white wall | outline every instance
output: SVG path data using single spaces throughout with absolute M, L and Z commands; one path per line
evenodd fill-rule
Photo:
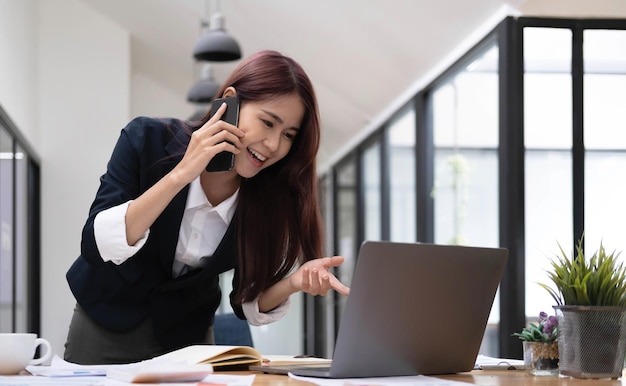
M 131 98 L 131 114 L 133 117 L 138 116 L 166 117 L 189 118 L 194 112 L 194 107 L 183 99 L 177 94 L 165 87 L 157 81 L 143 73 L 134 72 L 132 77 Z
M 130 47 L 128 34 L 115 25 L 103 19 L 76 0 L 43 1 L 39 0 L 1 0 L 0 8 L 0 104 L 41 158 L 42 196 L 42 335 L 51 341 L 55 353 L 62 355 L 65 337 L 74 302 L 64 278 L 66 270 L 79 253 L 80 232 L 102 172 L 120 128 L 129 119 Z
M 98 178 L 103 172 L 120 130 L 130 117 L 130 38 L 128 33 L 76 0 L 39 1 L 39 37 L 40 47 L 39 68 L 40 80 L 39 85 L 42 174 L 42 335 L 51 341 L 55 352 L 62 357 L 67 329 L 72 313 L 74 301 L 65 279 L 65 273 L 80 251 L 81 231 L 99 182 Z
M 33 147 L 39 149 L 40 139 L 38 124 L 38 104 L 37 100 L 38 80 L 38 35 L 37 0 L 26 0 L 20 1 L 0 0 L 0 104 Z
M 626 17 L 626 3 L 622 0 L 528 0 L 520 2 L 519 11 L 526 16 L 543 16 L 548 17 L 552 16 L 565 18 L 570 17 L 574 18 L 578 17 L 593 18 L 622 18 Z

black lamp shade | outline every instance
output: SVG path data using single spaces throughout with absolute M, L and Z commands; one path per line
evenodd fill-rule
M 193 55 L 196 60 L 203 61 L 231 61 L 241 59 L 241 51 L 239 46 L 235 39 L 222 29 L 211 29 L 201 36 L 194 48 Z
M 198 103 L 209 103 L 215 96 L 218 90 L 220 85 L 210 79 L 202 79 L 195 83 L 188 92 L 187 99 L 189 102 Z

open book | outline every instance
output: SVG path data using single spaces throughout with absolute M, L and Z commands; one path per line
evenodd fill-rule
M 245 346 L 209 345 L 191 345 L 159 356 L 153 359 L 163 359 L 191 364 L 203 364 L 210 363 L 215 369 L 223 366 L 246 365 L 259 365 L 263 360 L 262 356 L 255 348 Z
M 209 345 L 191 345 L 142 362 L 113 366 L 107 370 L 106 374 L 108 378 L 134 383 L 185 382 L 196 382 L 203 379 L 215 370 L 229 370 L 235 366 L 247 368 L 251 366 L 255 367 L 278 364 L 331 363 L 330 359 L 313 358 L 305 356 L 275 355 L 262 356 L 255 348 L 245 346 Z
M 195 364 L 210 363 L 217 371 L 221 367 L 240 365 L 256 365 L 279 364 L 330 363 L 331 359 L 326 359 L 303 356 L 277 355 L 261 355 L 255 348 L 245 346 L 209 345 L 191 345 L 154 358 L 155 359 L 167 359 L 176 362 L 181 362 L 191 364 Z
M 252 347 L 242 346 L 208 345 L 191 345 L 141 362 L 117 366 L 107 371 L 107 378 L 133 383 L 189 382 L 198 382 L 213 372 L 214 368 L 229 369 L 235 366 L 242 366 L 257 365 L 261 363 L 261 354 Z

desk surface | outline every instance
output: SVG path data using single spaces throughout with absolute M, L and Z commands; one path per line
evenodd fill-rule
M 521 370 L 509 371 L 489 371 L 478 370 L 470 372 L 452 375 L 438 376 L 438 378 L 464 382 L 471 384 L 487 386 L 500 386 L 543 385 L 541 386 L 560 385 L 574 386 L 579 385 L 585 385 L 589 386 L 591 380 L 585 379 L 578 379 L 566 377 L 550 376 L 545 377 L 537 376 L 533 376 Z M 254 386 L 277 385 L 291 385 L 295 386 L 302 385 L 310 385 L 310 383 L 297 380 L 284 375 L 265 374 L 254 372 L 245 372 L 251 374 L 256 374 Z M 604 386 L 622 385 L 621 380 L 601 380 L 594 383 Z

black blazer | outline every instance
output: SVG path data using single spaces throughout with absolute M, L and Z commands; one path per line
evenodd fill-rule
M 236 250 L 235 221 L 232 222 L 214 254 L 208 261 L 206 266 L 173 279 L 171 271 L 181 223 L 189 187 L 181 190 L 152 225 L 148 239 L 145 244 L 136 254 L 120 265 L 103 261 L 97 248 L 94 235 L 94 217 L 101 211 L 136 198 L 157 182 L 181 160 L 190 138 L 181 121 L 170 119 L 154 119 L 142 117 L 133 120 L 122 130 L 105 173 L 100 179 L 100 185 L 82 233 L 81 254 L 75 261 L 65 276 L 78 303 L 96 322 L 107 330 L 121 332 L 130 330 L 148 318 L 152 318 L 157 337 L 166 348 L 173 349 L 203 341 L 222 297 L 217 276 L 221 273 L 236 267 Z M 245 319 L 240 305 L 232 305 L 239 318 Z M 232 287 L 237 288 L 237 271 Z

